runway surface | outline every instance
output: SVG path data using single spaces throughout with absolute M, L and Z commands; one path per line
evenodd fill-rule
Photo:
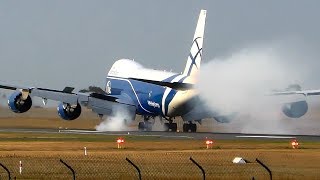
M 65 129 L 61 130 L 55 129 L 7 129 L 1 128 L 0 132 L 35 133 L 52 133 L 75 134 L 97 134 L 109 136 L 111 135 L 115 136 L 124 136 L 128 135 L 133 136 L 143 136 L 158 137 L 164 139 L 206 139 L 206 138 L 210 139 L 219 140 L 232 140 L 249 139 L 278 140 L 282 140 L 295 139 L 307 141 L 320 141 L 320 136 L 308 135 L 286 135 L 264 134 L 253 134 L 231 133 L 217 133 L 203 132 L 193 133 L 171 132 L 166 132 L 154 131 L 150 132 L 128 131 L 116 131 L 118 132 L 108 131 L 107 132 L 88 130 L 71 130 Z

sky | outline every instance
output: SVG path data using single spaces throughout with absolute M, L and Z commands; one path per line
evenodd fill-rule
M 21 1 L 2 0 L 0 4 L 0 81 L 9 84 L 61 89 L 66 86 L 72 86 L 80 89 L 92 85 L 103 87 L 108 70 L 117 59 L 130 58 L 148 67 L 179 72 L 183 71 L 187 58 L 200 9 L 207 9 L 207 18 L 204 43 L 203 58 L 204 63 L 216 58 L 230 55 L 235 51 L 257 44 L 272 44 L 279 41 L 285 47 L 289 46 L 289 53 L 296 58 L 291 62 L 297 65 L 308 63 L 312 65 L 310 70 L 314 76 L 301 83 L 308 88 L 320 88 L 319 73 L 317 67 L 320 55 L 320 25 L 319 21 L 320 13 L 320 1 L 312 0 L 307 1 L 289 0 L 276 1 L 232 0 L 223 0 L 219 1 L 209 0 L 174 0 L 170 1 L 148 0 L 128 1 L 120 0 L 86 0 L 51 1 L 35 0 Z

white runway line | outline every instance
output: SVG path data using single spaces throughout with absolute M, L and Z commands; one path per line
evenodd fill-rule
M 238 138 L 263 138 L 278 139 L 293 139 L 297 137 L 287 136 L 235 136 Z
M 60 132 L 65 133 L 83 134 L 100 134 L 107 135 L 120 136 L 124 136 L 129 134 L 126 133 L 110 133 L 110 131 L 96 131 L 78 130 L 60 130 Z M 181 138 L 194 139 L 194 137 L 188 136 L 172 136 L 166 135 L 148 134 L 137 134 L 131 133 L 128 135 L 134 136 L 149 137 L 157 137 L 174 138 Z

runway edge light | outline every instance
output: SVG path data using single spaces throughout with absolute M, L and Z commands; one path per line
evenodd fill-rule
M 213 144 L 213 140 L 207 139 L 207 137 L 205 142 L 206 146 L 206 149 L 212 148 Z
M 299 147 L 299 141 L 298 143 L 297 139 L 293 139 L 290 144 L 291 144 L 292 148 L 294 149 L 298 149 Z
M 124 141 L 125 143 L 124 138 L 120 138 L 122 137 L 118 138 L 116 142 L 117 142 L 117 146 L 119 150 L 120 149 L 123 148 L 124 143 Z

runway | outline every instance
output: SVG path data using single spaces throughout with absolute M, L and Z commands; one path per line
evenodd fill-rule
M 281 140 L 296 139 L 306 141 L 320 141 L 320 136 L 308 135 L 290 135 L 268 134 L 254 134 L 232 133 L 219 133 L 203 132 L 193 133 L 173 132 L 169 132 L 153 131 L 149 132 L 131 131 L 100 131 L 86 130 L 64 129 L 32 129 L 4 128 L 0 128 L 0 132 L 6 132 L 29 133 L 52 133 L 75 134 L 96 134 L 110 136 L 143 136 L 158 137 L 162 139 L 203 139 L 226 140 L 234 140 L 249 139 L 256 140 L 254 139 L 265 140 Z

